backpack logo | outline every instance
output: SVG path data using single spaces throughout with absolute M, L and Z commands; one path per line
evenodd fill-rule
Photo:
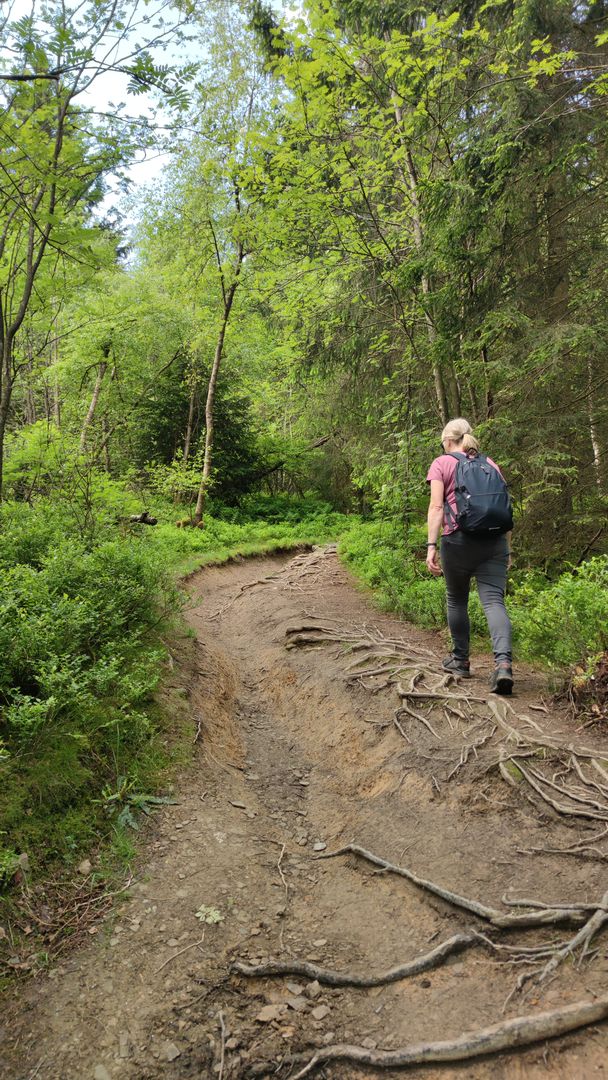
M 513 529 L 513 514 L 511 500 L 506 483 L 498 470 L 489 463 L 484 455 L 478 454 L 472 456 L 462 453 L 450 453 L 457 461 L 455 473 L 455 497 L 457 510 L 456 515 L 446 499 L 445 506 L 447 519 L 465 532 L 482 536 L 499 535 Z

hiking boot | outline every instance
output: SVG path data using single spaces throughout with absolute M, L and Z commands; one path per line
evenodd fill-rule
M 465 678 L 470 678 L 470 664 L 469 660 L 464 660 L 457 658 L 452 654 L 451 654 L 442 661 L 442 666 L 444 670 L 458 676 Z
M 502 695 L 511 695 L 513 686 L 513 676 L 511 666 L 507 663 L 502 663 L 497 665 L 492 675 L 490 683 L 490 692 Z

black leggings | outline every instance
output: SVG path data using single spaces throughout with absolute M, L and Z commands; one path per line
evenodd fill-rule
M 508 543 L 505 535 L 494 538 L 479 538 L 458 531 L 442 538 L 441 547 L 441 561 L 446 584 L 448 623 L 452 638 L 454 658 L 468 660 L 470 631 L 468 606 L 471 578 L 476 577 L 480 601 L 484 609 L 491 637 L 495 661 L 512 663 L 512 630 L 504 599 L 506 586 L 508 555 Z

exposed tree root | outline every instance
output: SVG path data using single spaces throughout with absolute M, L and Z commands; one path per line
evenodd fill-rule
M 334 553 L 336 549 L 335 545 L 329 545 L 321 551 L 312 552 L 308 551 L 294 557 L 288 564 L 277 571 L 262 578 L 243 584 L 225 605 L 212 614 L 204 617 L 209 621 L 213 620 L 219 617 L 232 607 L 234 603 L 242 597 L 244 593 L 257 586 L 261 586 L 282 579 L 288 585 L 292 585 L 302 578 L 308 577 L 316 571 L 312 568 L 317 567 L 322 559 Z
M 321 854 L 318 858 L 323 859 L 345 854 L 355 854 L 389 872 L 394 873 L 405 878 L 415 885 L 455 906 L 479 917 L 499 929 L 529 928 L 563 923 L 579 925 L 585 914 L 575 907 L 571 908 L 546 908 L 521 914 L 506 913 L 455 893 L 431 881 L 421 878 L 406 868 L 398 866 L 355 844 L 349 844 L 335 851 Z
M 279 577 L 280 571 L 262 578 L 243 584 L 239 589 L 226 604 L 212 614 L 205 617 L 207 621 L 212 621 L 222 616 L 226 611 L 230 609 L 243 594 L 249 590 L 259 585 L 263 585 L 275 580 Z
M 475 703 L 486 704 L 486 699 L 466 694 L 467 693 L 456 694 L 438 689 L 434 691 L 416 691 L 406 690 L 399 684 L 398 691 L 400 697 L 416 700 L 436 700 L 441 702 L 453 700 L 460 702 L 471 702 Z
M 592 916 L 571 940 L 561 948 L 557 949 L 540 971 L 527 974 L 527 979 L 534 978 L 540 983 L 544 981 L 552 975 L 558 967 L 568 956 L 572 956 L 579 946 L 583 947 L 581 960 L 584 958 L 592 939 L 595 935 L 608 920 L 608 892 L 607 890 Z
M 556 847 L 534 847 L 527 849 L 517 849 L 519 853 L 528 855 L 535 854 L 554 854 L 575 856 L 593 858 L 600 860 L 604 860 L 608 859 L 608 853 L 602 851 L 594 845 L 608 836 L 608 827 L 600 832 L 579 840 L 572 844 L 562 848 Z
M 513 740 L 517 745 L 528 747 L 532 746 L 575 754 L 579 758 L 587 758 L 591 759 L 602 758 L 602 754 L 598 750 L 574 744 L 566 743 L 550 736 L 543 735 L 542 737 L 522 732 L 509 723 L 506 716 L 508 710 L 517 718 L 516 710 L 502 699 L 496 700 L 490 695 L 487 701 L 488 707 L 507 737 Z
M 395 716 L 397 718 L 404 714 L 408 715 L 423 724 L 435 739 L 439 740 L 440 737 L 429 721 L 425 716 L 411 708 L 409 705 L 406 704 L 396 711 Z
M 461 752 L 461 756 L 460 760 L 447 776 L 448 781 L 458 772 L 458 770 L 466 764 L 471 753 L 477 755 L 477 750 L 482 748 L 486 743 L 490 741 L 496 731 L 496 726 L 492 726 L 491 730 L 483 735 L 477 740 L 463 746 Z
M 345 1044 L 336 1044 L 319 1049 L 307 1060 L 303 1054 L 292 1057 L 287 1064 L 292 1067 L 305 1061 L 304 1067 L 291 1076 L 291 1080 L 299 1080 L 327 1061 L 346 1060 L 377 1068 L 405 1068 L 416 1065 L 470 1060 L 484 1055 L 513 1050 L 564 1034 L 601 1021 L 608 1017 L 608 993 L 592 1001 L 581 1001 L 557 1010 L 510 1019 L 483 1029 L 465 1033 L 451 1040 L 413 1044 L 391 1050 L 370 1050 L 360 1046 Z M 250 1072 L 252 1076 L 276 1070 L 275 1064 L 257 1063 Z
M 418 667 L 424 667 L 429 675 L 433 674 L 430 664 L 436 662 L 432 651 L 418 646 L 414 647 L 403 640 L 386 638 L 377 628 L 330 626 L 311 621 L 305 624 L 288 626 L 285 631 L 287 648 L 315 644 L 335 642 L 349 647 L 352 652 L 361 652 L 363 655 L 350 665 L 346 672 L 347 678 L 358 679 L 364 672 L 356 672 L 357 667 L 363 665 L 369 667 L 369 660 L 381 660 L 382 664 L 374 664 L 375 673 L 383 674 L 392 668 L 391 681 L 396 677 L 397 670 L 401 670 L 414 664 Z
M 543 789 L 542 783 L 553 788 L 557 787 L 553 782 L 540 775 L 534 770 L 524 766 L 519 758 L 516 762 L 511 757 L 504 760 L 511 761 L 519 771 L 523 777 L 538 795 L 560 815 L 573 816 L 597 820 L 608 820 L 608 808 L 604 811 L 594 810 L 590 804 L 586 808 L 568 805 L 553 798 Z M 574 798 L 568 792 L 558 788 L 567 797 Z
M 478 934 L 471 932 L 456 934 L 425 955 L 376 975 L 358 975 L 351 972 L 340 972 L 305 961 L 285 961 L 273 960 L 257 965 L 249 965 L 238 961 L 231 965 L 231 972 L 250 977 L 260 977 L 290 975 L 300 975 L 330 986 L 374 987 L 391 983 L 408 978 L 439 966 L 448 956 L 460 951 L 480 941 Z

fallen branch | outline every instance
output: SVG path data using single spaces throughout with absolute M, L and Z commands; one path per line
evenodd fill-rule
M 608 1017 L 608 993 L 592 1001 L 578 1002 L 560 1009 L 538 1014 L 518 1017 L 478 1030 L 464 1033 L 452 1040 L 414 1044 L 392 1050 L 370 1050 L 358 1045 L 336 1044 L 318 1049 L 300 1070 L 290 1080 L 300 1080 L 325 1061 L 346 1060 L 377 1068 L 404 1068 L 416 1065 L 470 1060 L 485 1055 L 512 1050 L 564 1034 L 601 1021 Z M 273 1071 L 275 1067 L 266 1062 L 255 1064 L 252 1075 Z M 289 1066 L 300 1064 L 304 1060 L 304 1055 L 296 1055 L 289 1060 Z
M 446 957 L 462 950 L 479 941 L 479 936 L 474 931 L 461 934 L 457 934 L 442 943 L 425 955 L 376 975 L 358 975 L 351 972 L 340 972 L 305 961 L 287 961 L 271 960 L 265 963 L 254 965 L 238 962 L 232 963 L 230 972 L 253 978 L 260 977 L 292 975 L 300 975 L 328 986 L 339 987 L 347 986 L 360 987 L 374 987 L 395 982 L 434 968 L 444 961 Z
M 153 972 L 157 974 L 165 968 L 171 962 L 191 949 L 199 946 L 203 944 L 205 939 L 205 935 L 204 931 L 200 940 L 190 944 L 168 958 Z
M 221 1043 L 220 1054 L 219 1073 L 218 1080 L 223 1080 L 224 1072 L 225 1055 L 226 1033 L 226 1028 L 223 1013 L 220 1009 L 218 1017 L 220 1023 Z

